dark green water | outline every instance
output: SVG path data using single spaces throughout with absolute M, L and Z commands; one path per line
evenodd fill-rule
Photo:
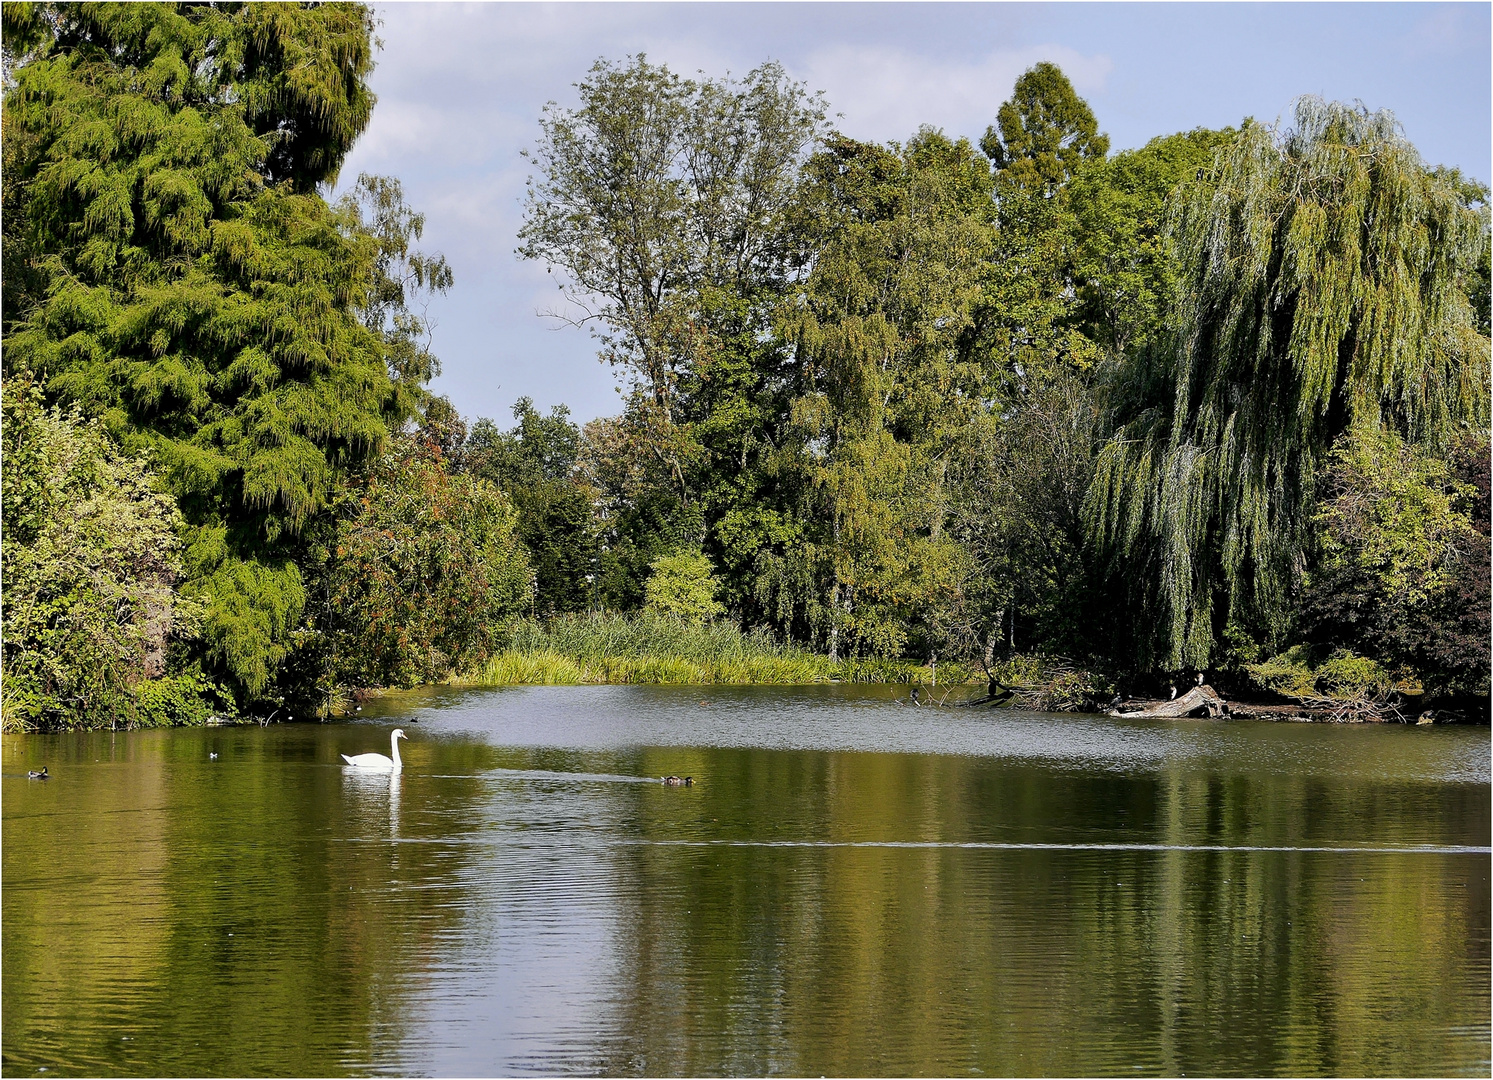
M 1490 730 L 1126 720 L 908 708 L 883 689 L 609 688 L 426 692 L 370 705 L 360 723 L 13 738 L 3 740 L 3 1070 L 5 1074 L 425 1074 L 1488 1074 L 1490 1053 Z M 338 752 L 386 751 L 396 721 L 410 732 L 399 779 L 345 774 Z M 664 788 L 666 773 L 694 775 L 696 787 Z M 54 778 L 42 784 L 24 774 L 45 762 Z

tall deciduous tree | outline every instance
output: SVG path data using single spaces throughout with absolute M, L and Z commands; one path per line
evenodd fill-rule
M 546 108 L 518 254 L 544 261 L 556 272 L 573 321 L 597 326 L 605 359 L 620 367 L 632 385 L 621 422 L 598 429 L 586 455 L 602 475 L 625 475 L 637 495 L 623 511 L 609 515 L 608 594 L 635 601 L 664 534 L 676 535 L 684 548 L 712 548 L 728 575 L 726 592 L 737 605 L 751 594 L 747 574 L 756 551 L 782 530 L 784 509 L 765 470 L 785 397 L 782 348 L 770 335 L 775 314 L 807 256 L 793 227 L 799 168 L 823 133 L 823 104 L 771 62 L 736 80 L 685 80 L 639 56 L 625 65 L 598 63 L 579 85 L 579 109 Z
M 982 639 L 992 653 L 1013 647 L 1078 655 L 1091 651 L 1095 627 L 1080 510 L 1092 466 L 1096 428 L 1094 381 L 1103 350 L 1096 323 L 1084 309 L 1082 244 L 1089 228 L 1114 230 L 1119 224 L 1103 214 L 1094 219 L 1092 193 L 1077 197 L 1074 190 L 1104 168 L 1102 138 L 1082 136 L 1098 131 L 1090 109 L 1053 65 L 1041 65 L 1023 77 L 999 114 L 1009 145 L 992 128 L 983 145 L 1003 163 L 993 178 L 996 235 L 983 277 L 984 292 L 975 316 L 976 352 L 984 358 L 987 374 L 979 413 L 963 432 L 955 463 L 950 529 L 978 570 L 965 593 L 965 637 Z M 1092 221 L 1081 230 L 1077 215 L 1087 209 Z M 1018 146 L 1038 156 L 1021 157 Z
M 938 637 L 939 614 L 958 595 L 959 552 L 942 528 L 947 510 L 946 471 L 960 431 L 979 407 L 986 371 L 971 351 L 976 312 L 983 297 L 983 271 L 993 246 L 989 166 L 968 143 L 925 129 L 900 150 L 836 139 L 810 163 L 808 202 L 821 247 L 812 273 L 782 321 L 782 332 L 795 346 L 797 361 L 790 427 L 803 525 L 791 542 L 761 552 L 759 586 L 778 620 L 801 619 L 832 652 L 896 655 L 917 631 Z
M 350 206 L 336 212 L 320 195 L 370 116 L 373 14 L 361 4 L 44 4 L 4 6 L 5 42 L 15 61 L 4 103 L 5 371 L 32 370 L 52 396 L 100 418 L 129 452 L 151 449 L 186 515 L 186 590 L 204 603 L 203 639 L 209 660 L 250 699 L 268 693 L 302 616 L 306 590 L 296 560 L 299 531 L 325 506 L 340 470 L 377 453 L 387 433 L 413 412 L 423 368 L 374 315 L 387 309 L 391 251 Z
M 1333 442 L 1350 429 L 1387 429 L 1422 447 L 1441 448 L 1462 428 L 1488 424 L 1489 340 L 1476 332 L 1467 294 L 1485 230 L 1459 186 L 1427 168 L 1390 115 L 1303 97 L 1291 131 L 1249 125 L 1221 156 L 1209 183 L 1195 184 L 1179 200 L 1174 227 L 1181 282 L 1167 347 L 1140 352 L 1128 363 L 1115 405 L 1117 429 L 1102 453 L 1088 503 L 1094 532 L 1134 583 L 1139 647 L 1165 664 L 1207 666 L 1226 633 L 1270 640 L 1283 630 L 1302 563 L 1315 476 Z
M 622 68 L 600 60 L 578 87 L 582 107 L 570 111 L 551 102 L 541 120 L 542 138 L 530 156 L 539 173 L 531 179 L 518 253 L 560 270 L 563 296 L 583 312 L 578 321 L 600 320 L 607 358 L 628 368 L 665 424 L 673 424 L 679 379 L 710 346 L 716 305 L 734 298 L 750 303 L 770 302 L 792 271 L 794 253 L 785 213 L 795 188 L 797 167 L 819 134 L 823 108 L 773 62 L 754 70 L 742 80 L 685 80 L 639 56 Z
M 1177 284 L 1176 266 L 1165 229 L 1168 197 L 1182 181 L 1196 182 L 1211 172 L 1216 154 L 1231 143 L 1238 133 L 1230 128 L 1217 131 L 1201 129 L 1155 138 L 1138 150 L 1122 152 L 1085 168 L 1063 192 L 1069 216 L 1069 260 L 1076 303 L 1073 317 L 1088 339 L 1113 358 L 1150 345 L 1162 330 Z

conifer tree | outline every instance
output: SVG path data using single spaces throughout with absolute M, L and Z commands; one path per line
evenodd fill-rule
M 151 451 L 186 515 L 186 591 L 203 601 L 206 658 L 250 699 L 268 693 L 303 612 L 304 585 L 295 561 L 297 536 L 325 504 L 339 469 L 372 456 L 418 401 L 417 378 L 400 378 L 386 335 L 358 318 L 379 279 L 380 244 L 350 207 L 330 208 L 317 189 L 330 182 L 371 113 L 372 13 L 361 4 L 42 4 L 4 6 L 9 86 L 4 101 L 4 331 L 6 372 L 33 371 L 50 396 L 99 418 L 129 453 Z
M 1075 92 L 1069 80 L 1057 65 L 1043 60 L 1018 78 L 1011 98 L 1000 107 L 996 125 L 990 127 L 979 145 L 995 166 L 1001 183 L 1051 194 L 1068 181 L 1086 161 L 1102 160 L 1109 149 L 1109 137 L 1099 132 L 1096 119 L 1088 104 Z

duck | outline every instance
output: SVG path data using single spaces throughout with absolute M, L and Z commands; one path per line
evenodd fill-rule
M 49 779 L 47 768 L 44 765 L 40 771 L 28 771 L 28 779 L 45 780 Z
M 392 758 L 376 753 L 367 753 L 355 756 L 341 755 L 347 765 L 356 768 L 375 771 L 394 772 L 402 771 L 402 765 L 397 742 L 408 737 L 402 729 L 395 729 L 391 735 Z
M 674 775 L 670 775 L 662 778 L 662 783 L 667 786 L 692 786 L 694 782 L 692 777 L 688 776 L 682 778 Z

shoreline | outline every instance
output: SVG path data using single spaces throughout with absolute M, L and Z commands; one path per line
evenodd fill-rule
M 1009 697 L 997 702 L 978 695 L 952 700 L 962 688 L 978 694 L 984 683 L 953 663 L 945 666 L 946 677 L 935 684 L 932 669 L 905 661 L 821 661 L 845 666 L 845 678 L 815 670 L 809 678 L 688 678 L 713 666 L 664 657 L 611 657 L 588 661 L 570 659 L 564 670 L 544 672 L 551 677 L 533 680 L 496 680 L 478 672 L 411 687 L 369 687 L 348 691 L 337 709 L 325 715 L 271 716 L 213 715 L 203 721 L 110 727 L 72 726 L 5 732 L 16 735 L 187 727 L 265 727 L 271 724 L 347 721 L 356 718 L 358 702 L 437 687 L 471 690 L 555 686 L 672 686 L 681 688 L 874 686 L 908 688 L 909 699 L 895 698 L 906 706 L 949 709 L 985 706 L 993 710 L 1060 715 L 1147 719 L 1186 719 L 1354 725 L 1365 724 L 1400 724 L 1406 726 L 1487 726 L 1490 722 L 1487 702 L 1468 708 L 1376 703 L 1355 698 L 1327 699 L 1309 704 L 1287 700 L 1225 699 L 1202 686 L 1175 700 L 1126 698 L 1108 707 L 1044 709 Z M 806 672 L 781 670 L 779 675 L 800 675 Z

